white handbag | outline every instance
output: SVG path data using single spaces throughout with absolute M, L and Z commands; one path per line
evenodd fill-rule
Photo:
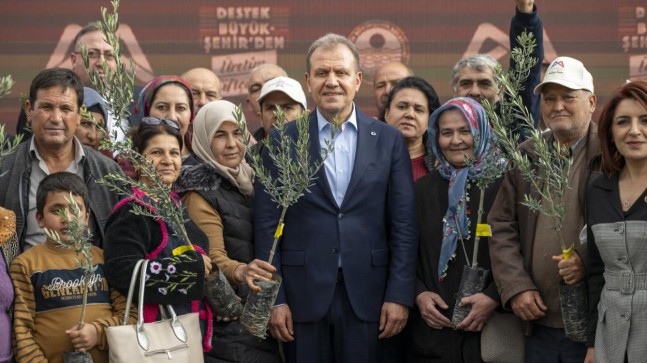
M 143 316 L 145 279 L 148 260 L 139 260 L 136 265 L 130 282 L 123 325 L 107 328 L 106 332 L 109 348 L 109 362 L 114 363 L 125 363 L 180 362 L 203 363 L 204 359 L 202 347 L 202 340 L 198 313 L 189 313 L 178 317 L 170 305 L 164 306 L 170 315 L 169 319 L 144 324 Z M 138 275 L 139 275 L 138 308 L 138 316 L 137 323 L 133 325 L 127 324 L 133 295 Z M 160 304 L 160 310 L 165 309 Z

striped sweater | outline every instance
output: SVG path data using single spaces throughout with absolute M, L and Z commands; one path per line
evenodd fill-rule
M 63 362 L 62 352 L 73 351 L 73 347 L 65 331 L 78 323 L 81 314 L 82 294 L 81 284 L 83 273 L 76 263 L 74 251 L 55 247 L 51 241 L 28 250 L 14 259 L 11 264 L 10 273 L 15 289 L 13 340 L 16 362 L 47 362 L 54 363 Z M 108 363 L 108 350 L 104 327 L 122 324 L 125 310 L 125 297 L 115 290 L 109 287 L 103 271 L 103 251 L 93 246 L 92 251 L 93 258 L 92 263 L 97 266 L 95 273 L 89 284 L 85 322 L 95 326 L 98 333 L 98 344 L 90 352 L 95 363 Z M 130 323 L 136 322 L 136 309 L 131 309 Z

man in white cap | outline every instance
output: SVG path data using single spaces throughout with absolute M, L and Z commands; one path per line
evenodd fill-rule
M 269 80 L 279 76 L 288 76 L 285 70 L 276 64 L 264 63 L 253 68 L 250 72 L 249 78 L 247 82 L 248 94 L 246 101 L 252 114 L 256 114 L 260 111 L 260 107 L 257 101 L 259 93 L 261 90 L 263 85 Z
M 263 85 L 269 80 L 279 76 L 287 76 L 287 74 L 283 68 L 275 64 L 264 63 L 255 67 L 250 71 L 250 75 L 247 84 L 248 94 L 246 100 L 249 112 L 254 116 L 259 115 L 261 110 L 258 101 L 259 96 Z M 254 139 L 258 141 L 262 140 L 266 136 L 265 129 L 261 126 L 253 135 Z M 251 121 L 251 117 L 247 117 L 248 125 Z
M 534 90 L 535 95 L 541 93 L 541 111 L 544 121 L 550 130 L 544 135 L 551 142 L 556 142 L 568 148 L 573 162 L 569 182 L 563 198 L 566 211 L 561 233 L 567 246 L 574 242 L 575 251 L 569 259 L 563 259 L 558 236 L 552 228 L 552 219 L 542 214 L 533 212 L 521 203 L 531 187 L 516 169 L 510 170 L 505 175 L 488 219 L 492 229 L 492 238 L 489 242 L 493 273 L 504 308 L 511 310 L 523 321 L 526 328 L 526 362 L 583 362 L 587 345 L 565 338 L 558 287 L 561 279 L 570 286 L 579 283 L 586 277 L 585 257 L 586 247 L 580 244 L 578 236 L 585 223 L 584 216 L 585 189 L 592 172 L 588 167 L 600 151 L 596 125 L 590 122 L 596 105 L 592 76 L 580 61 L 567 57 L 558 57 L 550 64 L 543 80 Z M 537 161 L 533 140 L 528 140 L 520 145 L 522 152 L 528 155 L 533 164 Z
M 266 136 L 271 130 L 276 121 L 275 110 L 280 109 L 285 115 L 285 122 L 295 120 L 301 113 L 307 109 L 307 103 L 305 94 L 300 83 L 289 77 L 280 76 L 267 81 L 263 86 L 257 101 L 261 107 L 258 116 L 262 122 L 262 127 Z

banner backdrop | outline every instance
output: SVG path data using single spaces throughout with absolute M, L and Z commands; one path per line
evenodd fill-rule
M 464 55 L 478 52 L 489 53 L 507 67 L 509 55 L 508 31 L 515 7 L 514 0 L 483 1 L 477 0 L 428 1 L 340 0 L 315 1 L 291 0 L 260 1 L 242 0 L 122 0 L 119 11 L 125 54 L 136 62 L 136 82 L 142 85 L 156 75 L 177 74 L 198 66 L 211 68 L 222 79 L 224 97 L 236 103 L 245 103 L 246 83 L 250 69 L 261 63 L 277 63 L 304 86 L 305 56 L 311 42 L 329 31 L 344 35 L 355 42 L 361 53 L 364 82 L 355 102 L 365 113 L 376 114 L 372 92 L 372 77 L 376 68 L 389 61 L 397 60 L 409 65 L 415 73 L 432 83 L 443 102 L 451 97 L 450 72 L 454 63 Z M 544 25 L 545 63 L 561 54 L 581 59 L 593 76 L 600 109 L 606 95 L 628 79 L 647 79 L 647 6 L 643 0 L 540 0 L 536 2 Z M 68 47 L 80 27 L 99 18 L 101 6 L 112 8 L 106 0 L 0 0 L 0 75 L 11 74 L 16 81 L 13 92 L 0 101 L 0 119 L 13 132 L 19 109 L 19 96 L 27 94 L 31 79 L 43 68 L 57 66 L 69 67 Z M 255 116 L 247 114 L 251 129 L 259 127 Z

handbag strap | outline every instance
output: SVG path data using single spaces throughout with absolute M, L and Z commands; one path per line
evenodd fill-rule
M 172 306 L 170 304 L 165 306 L 171 316 L 170 323 L 172 329 L 175 335 L 178 339 L 184 343 L 186 343 L 188 339 L 188 334 L 182 325 Z
M 138 317 L 136 327 L 136 333 L 139 345 L 146 351 L 150 348 L 150 342 L 146 334 L 144 327 L 144 320 L 143 316 L 144 306 L 144 295 L 146 276 L 146 271 L 148 264 L 148 260 L 143 260 L 139 273 L 140 281 L 138 296 Z M 135 276 L 137 274 L 132 274 Z
M 134 269 L 132 273 L 130 282 L 126 301 L 125 314 L 124 318 L 123 325 L 129 325 L 128 322 L 130 314 L 130 309 L 136 283 L 139 271 L 141 266 L 146 260 L 142 259 L 136 262 Z
M 144 320 L 143 316 L 144 306 L 144 294 L 146 278 L 146 272 L 149 260 L 143 260 L 139 274 L 140 282 L 139 286 L 138 299 L 138 312 L 137 327 L 138 335 L 140 331 L 143 332 L 143 328 Z

